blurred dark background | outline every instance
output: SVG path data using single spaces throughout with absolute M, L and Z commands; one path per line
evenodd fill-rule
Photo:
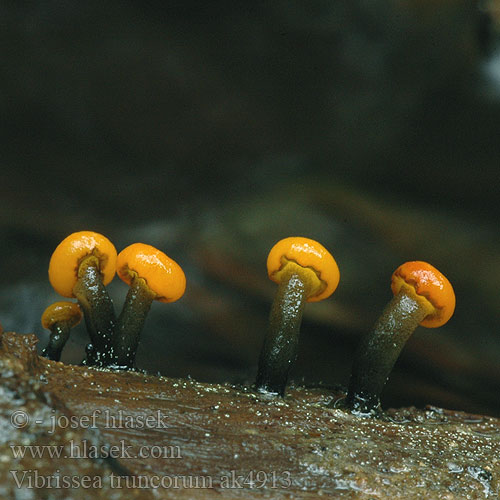
M 44 308 L 57 298 L 46 277 L 50 255 L 61 239 L 75 230 L 90 229 L 106 234 L 119 249 L 139 240 L 159 247 L 184 267 L 188 281 L 187 294 L 176 304 L 154 303 L 143 334 L 138 364 L 151 372 L 206 381 L 252 383 L 275 286 L 266 278 L 266 254 L 277 240 L 288 235 L 304 235 L 322 242 L 336 258 L 342 274 L 338 290 L 329 300 L 306 307 L 299 358 L 292 375 L 297 383 L 347 384 L 355 345 L 390 298 L 390 273 L 405 260 L 429 260 L 454 284 L 458 303 L 454 317 L 442 329 L 418 329 L 408 343 L 384 392 L 384 405 L 437 405 L 500 416 L 500 237 L 498 229 L 500 145 L 500 51 L 498 47 L 499 8 L 498 1 L 333 1 L 214 2 L 44 1 L 3 1 L 0 6 L 2 78 L 0 87 L 1 151 L 0 204 L 0 322 L 6 331 L 34 332 L 46 343 L 39 319 Z M 78 326 L 66 347 L 62 360 L 78 364 L 87 340 L 83 325 Z M 118 279 L 109 286 L 118 312 L 127 289 Z

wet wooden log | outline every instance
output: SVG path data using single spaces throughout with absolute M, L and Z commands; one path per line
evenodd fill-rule
M 53 362 L 36 356 L 36 336 L 3 333 L 1 337 L 0 368 L 2 379 L 0 402 L 2 428 L 0 447 L 0 497 L 5 498 L 111 498 L 316 498 L 322 495 L 343 498 L 497 498 L 500 491 L 500 419 L 428 407 L 425 411 L 412 408 L 391 410 L 380 420 L 362 418 L 330 406 L 343 393 L 325 388 L 291 388 L 284 399 L 258 394 L 247 387 L 198 383 L 193 380 L 172 379 L 135 372 L 116 372 Z

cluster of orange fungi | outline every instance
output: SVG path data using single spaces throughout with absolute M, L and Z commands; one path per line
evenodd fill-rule
M 75 308 L 82 310 L 90 338 L 84 364 L 104 367 L 133 368 L 140 335 L 145 319 L 153 301 L 170 302 L 178 300 L 185 293 L 186 279 L 182 268 L 173 260 L 159 250 L 149 245 L 138 243 L 128 246 L 117 255 L 114 245 L 103 235 L 88 230 L 71 234 L 60 243 L 52 255 L 49 266 L 49 279 L 56 292 L 65 297 L 77 299 L 77 304 L 70 302 L 63 308 L 60 302 L 48 307 L 41 319 L 44 326 L 51 330 L 50 342 L 44 352 L 50 359 L 59 360 L 62 349 L 69 335 L 70 328 L 79 322 L 82 313 L 75 312 Z M 116 317 L 113 305 L 106 288 L 116 274 L 130 286 L 120 317 Z
M 61 242 L 53 253 L 49 267 L 49 279 L 55 290 L 64 297 L 76 298 L 77 302 L 57 302 L 46 309 L 42 316 L 42 325 L 51 331 L 49 343 L 42 354 L 57 362 L 71 330 L 84 316 L 90 339 L 83 363 L 87 365 L 125 369 L 133 369 L 141 331 L 153 300 L 172 302 L 183 296 L 186 286 L 186 278 L 180 266 L 161 251 L 149 245 L 135 242 L 117 254 L 115 247 L 105 236 L 94 232 L 82 231 L 70 235 Z M 359 415 L 376 415 L 380 410 L 380 395 L 391 371 L 405 343 L 419 324 L 428 328 L 439 327 L 449 320 L 455 309 L 455 295 L 450 282 L 434 267 L 423 261 L 411 261 L 402 265 L 393 273 L 391 286 L 394 296 L 372 329 L 362 338 L 356 353 L 347 394 L 342 404 Z M 270 251 L 267 261 L 268 277 L 279 285 L 271 309 L 268 329 L 259 359 L 255 390 L 284 397 L 290 369 L 296 358 L 303 311 L 306 302 L 316 302 L 328 298 L 337 288 L 340 278 L 339 268 L 334 258 L 319 242 L 303 237 L 288 237 L 277 242 Z M 121 314 L 117 317 L 106 287 L 116 274 L 130 286 Z

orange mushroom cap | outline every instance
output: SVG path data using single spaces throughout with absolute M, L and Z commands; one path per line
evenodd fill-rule
M 186 280 L 185 275 L 181 267 L 164 253 L 152 246 L 140 243 L 134 243 L 123 250 L 118 254 L 117 261 L 117 272 L 119 277 L 125 282 L 130 285 L 134 277 L 138 277 L 144 279 L 147 285 L 156 295 L 155 299 L 161 302 L 173 302 L 179 299 L 184 293 L 186 286 Z
M 94 256 L 97 260 L 104 285 L 107 285 L 114 277 L 116 270 L 116 261 L 117 253 L 113 244 L 104 236 L 98 233 L 90 231 L 79 231 L 71 234 L 62 241 L 57 247 L 52 255 L 49 265 L 49 280 L 56 292 L 65 297 L 74 297 L 73 289 L 78 279 L 78 273 L 80 265 L 86 256 Z
M 81 308 L 76 303 L 65 301 L 58 301 L 47 307 L 41 317 L 41 321 L 43 328 L 50 329 L 57 323 L 64 322 L 68 323 L 70 327 L 73 327 L 80 323 L 82 316 Z
M 340 278 L 338 266 L 334 258 L 321 244 L 314 240 L 302 237 L 288 237 L 277 242 L 272 248 L 267 259 L 267 265 L 268 275 L 271 280 L 279 284 L 288 266 L 295 267 L 295 271 L 308 281 L 310 291 L 306 302 L 317 302 L 329 297 L 337 288 Z
M 403 264 L 394 271 L 391 282 L 391 288 L 394 295 L 398 294 L 402 287 L 428 308 L 430 312 L 420 324 L 425 327 L 430 328 L 435 328 L 443 325 L 450 319 L 454 312 L 456 300 L 453 288 L 449 280 L 434 267 L 426 262 L 420 261 L 411 261 Z

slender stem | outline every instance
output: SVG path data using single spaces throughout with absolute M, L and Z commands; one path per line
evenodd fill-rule
M 135 359 L 141 332 L 146 318 L 156 294 L 150 289 L 142 278 L 135 277 L 132 281 L 121 313 L 117 321 L 113 346 L 113 364 L 120 367 L 133 368 L 135 363 Z
M 297 274 L 292 274 L 288 279 L 284 278 L 278 286 L 278 290 L 272 305 L 270 316 L 269 327 L 260 355 L 256 385 L 256 389 L 284 395 L 290 369 L 297 356 L 299 335 L 306 295 L 306 286 Z
M 350 409 L 361 414 L 376 414 L 380 409 L 380 396 L 390 373 L 403 347 L 418 325 L 426 317 L 428 311 L 402 289 L 389 303 L 374 326 L 373 330 L 362 339 L 355 356 L 346 403 Z
M 68 323 L 64 322 L 58 322 L 53 325 L 51 329 L 51 333 L 47 347 L 42 351 L 42 356 L 46 357 L 50 360 L 55 361 L 60 361 L 61 353 L 66 343 L 69 338 L 71 328 Z
M 79 270 L 79 277 L 73 291 L 78 301 L 83 312 L 87 328 L 91 341 L 87 348 L 87 356 L 84 363 L 88 365 L 107 366 L 109 362 L 113 335 L 116 319 L 112 301 L 102 281 L 102 277 L 97 264 L 94 258 L 90 257 L 81 263 Z

